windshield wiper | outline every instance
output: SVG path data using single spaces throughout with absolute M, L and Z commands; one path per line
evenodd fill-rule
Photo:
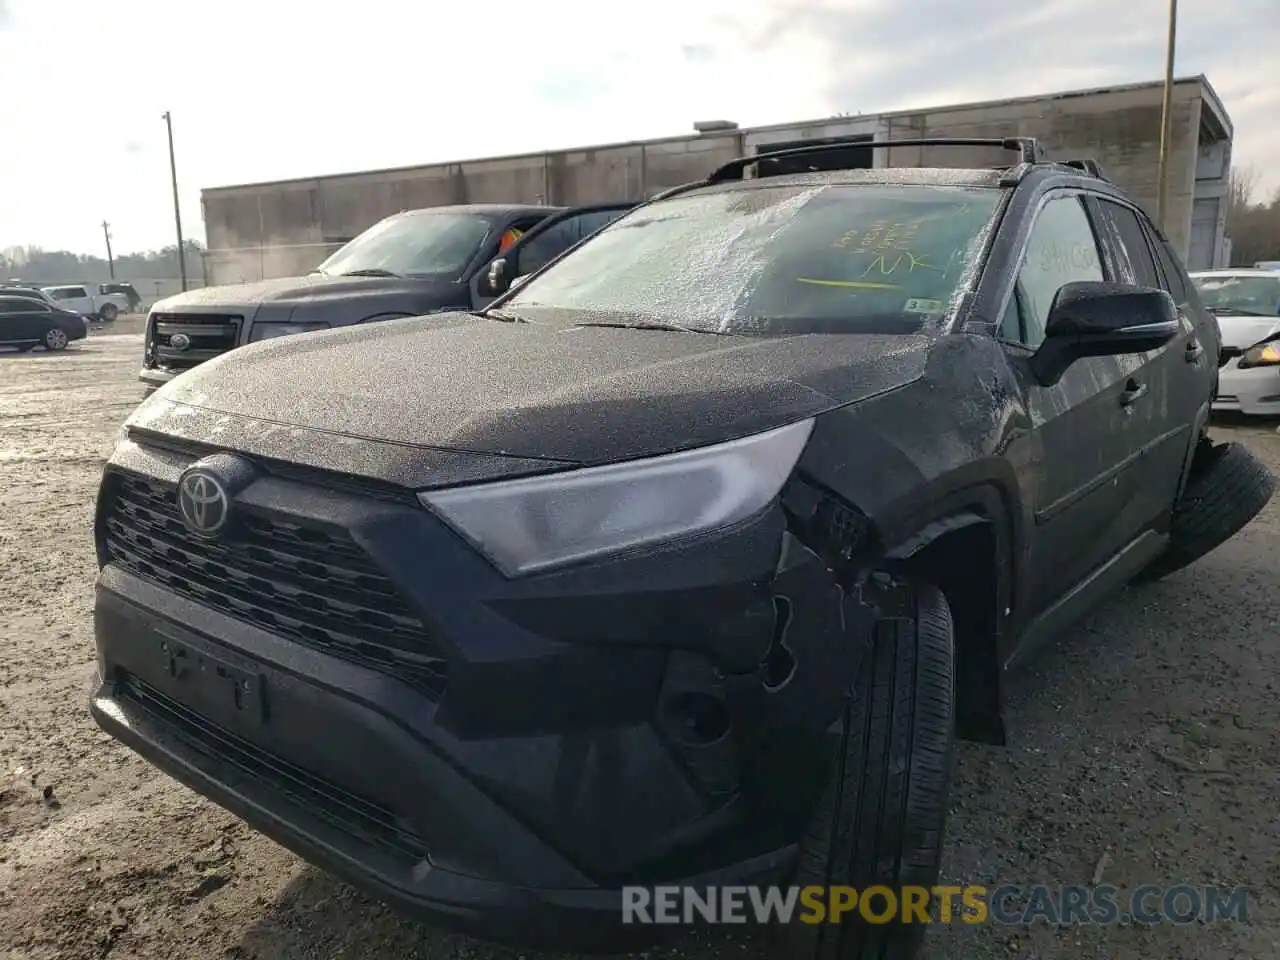
M 341 276 L 350 277 L 381 277 L 398 278 L 402 275 L 384 269 L 376 268 L 363 269 L 351 271 L 341 274 Z
M 717 331 L 696 329 L 674 323 L 659 321 L 642 321 L 628 322 L 606 321 L 598 321 L 573 324 L 574 328 L 602 328 L 652 330 L 715 335 Z
M 526 318 L 498 309 L 487 309 L 478 312 L 474 315 L 486 318 L 491 318 L 501 322 L 514 323 L 521 323 L 528 324 L 533 322 Z

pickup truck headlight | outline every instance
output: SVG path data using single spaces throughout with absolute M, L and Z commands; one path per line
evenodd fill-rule
M 329 328 L 329 324 L 321 322 L 267 322 L 255 323 L 249 341 L 254 342 L 267 339 Z
M 1280 365 L 1280 340 L 1273 340 L 1250 348 L 1244 352 L 1237 365 L 1241 369 L 1246 369 L 1254 367 Z
M 668 455 L 524 479 L 422 492 L 418 499 L 490 559 L 505 575 L 513 577 L 713 530 L 750 518 L 773 501 L 790 475 L 813 429 L 812 419 L 742 439 Z

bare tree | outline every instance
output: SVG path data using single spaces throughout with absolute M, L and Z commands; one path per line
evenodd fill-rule
M 1233 209 L 1242 210 L 1252 205 L 1255 196 L 1260 175 L 1255 165 L 1251 164 L 1241 167 L 1233 167 L 1230 176 L 1230 204 Z
M 1235 266 L 1249 266 L 1259 261 L 1280 259 L 1280 195 L 1269 204 L 1255 201 L 1260 176 L 1257 167 L 1249 166 L 1232 168 L 1228 201 L 1226 231 L 1232 242 L 1232 259 Z

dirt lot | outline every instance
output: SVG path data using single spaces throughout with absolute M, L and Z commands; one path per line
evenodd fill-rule
M 0 355 L 0 955 L 9 958 L 379 958 L 518 957 L 409 923 L 316 871 L 152 769 L 97 731 L 85 709 L 93 665 L 91 607 L 94 572 L 89 524 L 99 472 L 119 425 L 137 399 L 138 322 L 125 318 L 63 354 Z M 961 746 L 944 874 L 955 882 L 1089 883 L 1097 873 L 1115 885 L 1209 883 L 1251 886 L 1251 924 L 1050 928 L 953 927 L 932 932 L 928 958 L 1257 958 L 1280 956 L 1280 740 L 1280 630 L 1280 504 L 1200 564 L 1164 583 L 1126 592 L 1011 683 L 1009 748 Z M 763 941 L 704 937 L 647 956 L 764 958 L 769 952 Z M 1272 425 L 1219 427 L 1219 433 L 1247 442 L 1280 471 L 1280 440 Z

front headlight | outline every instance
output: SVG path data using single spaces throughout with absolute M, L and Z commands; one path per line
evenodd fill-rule
M 419 493 L 420 501 L 487 556 L 506 576 L 516 576 L 714 530 L 752 517 L 776 497 L 792 471 L 812 432 L 812 419 L 750 437 L 675 454 L 524 479 Z
M 297 323 L 267 322 L 255 323 L 249 342 L 255 342 L 268 339 L 329 328 L 329 324 L 321 322 L 301 322 Z
M 1280 341 L 1273 341 L 1257 345 L 1244 352 L 1238 363 L 1238 368 L 1245 369 L 1253 367 L 1276 365 L 1280 363 Z

